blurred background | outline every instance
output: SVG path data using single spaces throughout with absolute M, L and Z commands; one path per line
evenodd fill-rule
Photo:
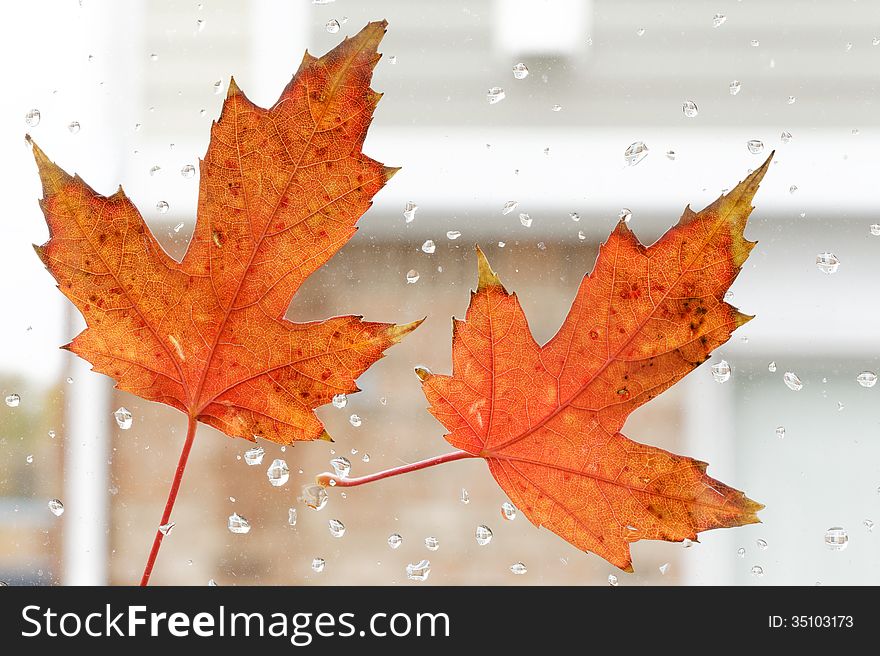
M 198 178 L 180 173 L 203 154 L 232 73 L 249 98 L 264 106 L 272 104 L 308 49 L 319 56 L 372 19 L 390 21 L 372 86 L 384 95 L 363 150 L 388 165 L 403 167 L 359 223 L 360 231 L 296 296 L 287 317 L 298 322 L 360 312 L 369 319 L 402 322 L 428 315 L 427 322 L 358 381 L 364 391 L 317 412 L 336 440 L 283 449 L 267 442 L 261 466 L 247 466 L 242 455 L 252 445 L 201 426 L 153 580 L 162 584 L 602 584 L 615 574 L 621 584 L 879 584 L 880 518 L 880 388 L 859 385 L 858 373 L 880 368 L 880 235 L 876 194 L 880 137 L 880 4 L 867 2 L 688 0 L 476 0 L 438 3 L 286 0 L 175 2 L 60 0 L 7 7 L 0 40 L 5 85 L 0 111 L 0 261 L 3 295 L 0 337 L 0 411 L 0 580 L 13 584 L 131 584 L 139 580 L 186 430 L 181 413 L 125 395 L 60 347 L 83 326 L 29 247 L 47 239 L 36 170 L 23 136 L 29 131 L 52 158 L 106 195 L 122 184 L 170 255 L 182 257 L 194 225 Z M 686 203 L 701 209 L 776 149 L 775 161 L 759 193 L 746 236 L 760 241 L 733 289 L 733 303 L 756 318 L 686 379 L 634 414 L 623 431 L 630 437 L 710 462 L 709 473 L 766 504 L 760 525 L 703 533 L 697 545 L 645 542 L 633 545 L 635 574 L 625 574 L 519 517 L 509 522 L 499 512 L 505 497 L 480 461 L 463 461 L 341 493 L 331 489 L 328 505 L 317 513 L 297 500 L 301 487 L 343 455 L 357 476 L 448 451 L 441 426 L 428 415 L 412 366 L 450 372 L 450 316 L 462 316 L 476 278 L 473 244 L 481 244 L 509 289 L 517 291 L 539 342 L 555 333 L 601 243 L 626 207 L 636 234 L 648 244 L 676 221 Z M 269 485 L 265 470 L 275 457 L 288 461 L 291 480 L 279 489 Z M 426 583 L 407 581 L 405 566 L 425 558 L 432 564 Z M 847 549 L 830 550 L 824 536 L 832 526 L 845 529 Z M 248 535 L 231 534 L 226 519 L 234 511 L 251 521 Z M 644 142 L 648 156 L 628 166 L 623 153 L 634 142 Z M 841 262 L 833 275 L 817 268 L 816 255 L 829 252 Z M 494 530 L 492 544 L 478 547 L 473 532 L 480 523 Z M 728 360 L 733 375 L 720 385 L 709 368 Z M 112 415 L 122 405 L 133 414 L 132 426 L 123 431 Z M 344 537 L 330 536 L 330 519 L 345 523 Z M 804 385 L 795 392 L 782 379 L 794 372 Z M 491 87 L 502 87 L 505 99 L 488 103 Z M 419 207 L 408 224 L 403 213 L 408 201 Z M 517 80 L 512 67 L 522 61 L 529 75 Z M 65 506 L 59 517 L 46 506 L 54 498 Z M 404 541 L 395 551 L 386 542 L 396 532 Z M 518 561 L 528 570 L 517 577 L 508 568 Z M 518 208 L 506 216 L 500 209 L 513 199 Z M 435 552 L 424 546 L 429 535 L 440 542 Z

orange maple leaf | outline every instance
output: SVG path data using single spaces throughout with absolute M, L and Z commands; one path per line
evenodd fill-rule
M 432 414 L 450 431 L 445 438 L 462 452 L 486 459 L 491 474 L 512 501 L 536 525 L 546 527 L 580 549 L 596 553 L 623 570 L 632 571 L 629 543 L 642 539 L 695 540 L 699 531 L 759 522 L 757 513 L 763 506 L 706 474 L 706 463 L 632 441 L 619 432 L 630 413 L 671 386 L 708 358 L 711 351 L 728 340 L 732 331 L 750 319 L 722 299 L 754 245 L 742 236 L 754 196 L 771 158 L 734 189 L 698 213 L 686 208 L 680 222 L 649 248 L 642 245 L 622 220 L 602 247 L 592 272 L 584 278 L 570 311 L 558 333 L 544 347 L 535 343 L 516 295 L 507 292 L 478 248 L 479 280 L 464 321 L 453 320 L 453 376 L 437 375 L 417 368 Z
M 353 236 L 357 220 L 371 206 L 371 199 L 396 171 L 362 155 L 361 148 L 380 95 L 368 88 L 386 22 L 372 23 L 318 60 L 306 52 L 299 70 L 271 109 L 256 107 L 231 80 L 221 116 L 214 126 L 201 170 L 197 225 L 183 262 L 174 261 L 160 247 L 131 201 L 120 190 L 108 198 L 95 193 L 81 178 L 67 174 L 34 145 L 33 150 L 43 184 L 42 206 L 51 236 L 37 251 L 63 292 L 83 314 L 88 327 L 65 347 L 92 363 L 94 369 L 115 379 L 118 388 L 171 406 L 230 435 L 251 440 L 256 436 L 284 444 L 327 436 L 313 410 L 338 394 L 358 391 L 354 380 L 420 322 L 399 326 L 364 321 L 355 315 L 296 325 L 283 318 L 291 299 L 303 282 Z

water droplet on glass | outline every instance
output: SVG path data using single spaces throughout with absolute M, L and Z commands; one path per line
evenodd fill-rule
M 35 127 L 39 125 L 41 118 L 41 113 L 39 109 L 34 108 L 28 111 L 25 115 L 25 121 L 27 125 L 31 127 Z
M 297 524 L 298 514 L 296 509 L 292 507 L 288 509 L 288 525 L 293 527 Z
M 737 556 L 741 558 L 745 558 L 746 552 L 745 548 L 741 547 L 737 550 Z
M 880 236 L 880 224 L 871 224 L 870 229 L 870 231 L 871 235 L 876 236 Z
M 859 385 L 865 388 L 870 388 L 874 386 L 877 382 L 877 376 L 874 372 L 870 371 L 864 371 L 859 373 L 856 379 Z
M 21 399 L 19 394 L 15 393 L 11 393 L 5 397 L 5 402 L 8 407 L 19 407 Z
M 793 372 L 788 371 L 784 374 L 783 378 L 784 382 L 788 388 L 794 391 L 799 391 L 803 388 L 803 384 L 797 375 Z
M 388 537 L 387 542 L 391 549 L 398 549 L 401 545 L 403 541 L 402 536 L 397 533 L 393 533 Z
M 256 446 L 247 450 L 244 454 L 244 459 L 247 465 L 254 466 L 262 463 L 265 452 L 262 446 Z
M 79 121 L 73 121 L 68 124 L 68 131 L 72 134 L 76 134 L 80 131 L 81 127 Z
M 828 252 L 818 253 L 816 257 L 816 264 L 820 271 L 827 274 L 832 274 L 836 273 L 841 263 L 835 254 Z
M 303 487 L 299 500 L 312 509 L 319 511 L 325 507 L 328 501 L 328 496 L 325 489 L 319 485 L 309 485 Z
M 347 478 L 351 470 L 351 463 L 344 455 L 331 459 L 330 464 L 338 478 Z
M 175 522 L 169 522 L 158 527 L 159 532 L 163 535 L 167 535 L 171 532 L 175 525 Z
M 462 487 L 460 495 L 460 502 L 466 505 L 470 503 L 470 498 L 468 490 Z
M 436 251 L 436 246 L 433 240 L 428 239 L 422 244 L 421 249 L 424 253 L 428 254 L 432 254 Z
M 726 22 L 727 18 L 724 14 L 716 13 L 713 18 L 712 23 L 713 27 L 718 28 Z
M 48 433 L 48 437 L 52 439 L 54 439 L 56 436 L 56 431 L 54 430 L 49 430 Z
M 790 132 L 786 131 L 783 131 L 780 136 L 780 138 L 782 142 L 787 144 L 788 143 L 792 140 L 792 136 Z
M 764 571 L 762 567 L 758 565 L 754 565 L 750 570 L 750 573 L 757 578 L 759 578 L 763 576 L 764 575 Z
M 692 547 L 694 543 L 691 539 L 685 538 L 682 542 L 682 544 L 683 548 L 687 549 Z
M 630 209 L 626 208 L 622 208 L 618 215 L 618 220 L 625 223 L 629 223 L 632 217 L 632 213 Z
M 692 118 L 698 116 L 698 108 L 695 102 L 688 100 L 683 103 L 682 107 L 682 111 L 685 117 Z
M 578 212 L 570 212 L 569 215 L 570 219 L 575 222 L 579 222 L 581 217 L 580 216 Z
M 648 148 L 643 142 L 639 141 L 633 143 L 628 146 L 624 153 L 624 157 L 625 161 L 628 166 L 634 166 L 643 160 L 648 155 Z
M 447 231 L 446 235 L 449 240 L 454 240 L 458 239 L 461 235 L 461 232 L 456 230 L 451 230 L 453 231 Z
M 729 85 L 729 94 L 735 96 L 740 92 L 741 88 L 741 82 L 738 80 L 732 80 Z
M 352 414 L 349 419 L 349 423 L 354 427 L 360 427 L 362 424 L 362 418 L 356 414 Z M 418 275 L 416 273 L 416 280 L 418 279 Z M 408 281 L 409 283 L 409 276 Z
M 214 95 L 219 95 L 222 91 L 222 80 L 217 80 L 212 86 Z
M 487 100 L 489 104 L 495 104 L 499 102 L 504 99 L 506 95 L 502 87 L 491 87 L 487 92 Z
M 330 519 L 328 522 L 329 531 L 332 537 L 336 538 L 340 538 L 344 536 L 346 529 L 344 525 L 340 520 L 336 519 Z
M 188 164 L 181 168 L 180 172 L 182 177 L 187 179 L 192 178 L 195 174 L 196 170 L 194 165 Z
M 774 374 L 777 370 L 777 366 L 775 362 L 776 361 L 771 361 L 768 365 L 768 371 Z
M 332 401 L 333 406 L 337 408 L 344 408 L 347 404 L 347 397 L 345 393 L 341 393 L 333 396 Z
M 120 429 L 127 430 L 131 428 L 133 421 L 132 415 L 124 406 L 117 409 L 114 413 L 114 417 Z
M 150 61 L 158 61 L 159 57 L 159 55 L 155 53 L 151 53 L 149 56 Z
M 779 439 L 784 439 L 786 434 L 786 430 L 785 427 L 780 425 L 775 430 L 776 437 Z
M 555 104 L 551 106 L 551 111 L 555 112 L 559 112 L 563 109 L 562 105 L 558 104 Z M 545 154 L 549 154 L 549 148 L 548 148 L 546 149 L 545 150 Z
M 748 150 L 753 154 L 758 154 L 762 153 L 764 149 L 764 145 L 762 141 L 753 139 L 748 141 L 747 144 Z
M 872 44 L 873 46 L 877 46 L 880 45 L 880 37 L 873 37 L 872 40 Z
M 47 505 L 50 512 L 57 517 L 62 515 L 65 509 L 63 504 L 60 499 L 55 498 L 50 500 Z
M 661 575 L 665 575 L 667 572 L 669 568 L 669 564 L 668 562 L 663 564 L 658 568 L 661 574 Z
M 403 214 L 406 223 L 410 223 L 414 220 L 416 211 L 419 209 L 418 205 L 413 201 L 408 201 L 405 205 Z
M 269 481 L 272 486 L 277 487 L 282 486 L 287 483 L 289 476 L 289 469 L 287 463 L 282 459 L 274 459 L 267 471 L 267 476 Z
M 154 165 L 149 169 L 149 173 L 151 177 L 154 176 L 160 172 L 161 172 L 161 167 L 158 165 Z
M 437 551 L 439 548 L 439 539 L 433 536 L 427 536 L 424 541 L 426 548 L 432 551 Z
M 721 360 L 721 361 L 711 366 L 711 372 L 713 377 L 716 382 L 721 383 L 727 382 L 730 378 L 731 374 L 731 369 L 728 362 L 725 360 Z
M 864 519 L 863 524 L 868 532 L 873 532 L 874 524 L 873 520 L 868 519 Z
M 161 214 L 167 213 L 169 209 L 169 205 L 165 200 L 161 200 L 157 202 L 156 207 L 157 211 Z
M 324 570 L 325 566 L 325 560 L 322 558 L 314 558 L 311 564 L 311 568 L 315 573 L 320 573 Z
M 762 539 L 757 539 L 756 542 L 757 547 L 761 550 L 767 550 L 768 548 L 768 544 L 766 540 Z
M 431 570 L 430 561 L 424 559 L 416 563 L 411 563 L 406 566 L 406 575 L 409 580 L 418 581 L 423 581 L 427 580 Z
M 617 587 L 619 582 L 617 576 L 613 574 L 609 574 L 608 577 L 608 584 L 613 587 Z
M 366 463 L 370 462 L 370 456 L 368 453 L 364 453 L 362 456 L 362 460 L 365 464 Z
M 638 28 L 636 32 L 637 36 L 643 36 L 647 30 L 643 27 L 639 28 Z
M 517 510 L 513 504 L 509 502 L 504 502 L 501 506 L 501 513 L 502 517 L 506 520 L 511 521 L 515 519 L 517 514 Z
M 340 29 L 340 24 L 338 20 L 335 19 L 331 19 L 325 23 L 325 29 L 328 33 L 333 34 L 337 33 Z
M 792 194 L 794 194 L 798 189 L 799 188 L 795 185 L 791 185 L 789 189 L 789 193 Z
M 519 216 L 520 223 L 525 227 L 531 227 L 533 221 L 528 213 L 520 213 Z
M 828 548 L 834 551 L 843 551 L 848 545 L 848 535 L 845 529 L 841 527 L 831 527 L 826 532 L 824 538 L 825 543 Z
M 503 206 L 501 211 L 502 215 L 506 215 L 512 212 L 518 205 L 518 201 L 512 200 L 508 200 Z
M 796 102 L 796 98 L 794 95 L 790 95 L 787 100 L 787 104 L 789 104 L 790 105 L 795 103 Z
M 487 526 L 483 525 L 477 525 L 475 532 L 475 537 L 477 544 L 481 546 L 485 546 L 489 544 L 493 537 L 493 532 Z
M 671 150 L 666 151 L 666 156 L 669 160 L 673 161 L 676 159 L 676 155 L 675 151 Z
M 229 516 L 227 526 L 229 531 L 235 534 L 247 534 L 251 529 L 250 525 L 247 519 L 234 512 L 233 514 Z
M 514 65 L 512 71 L 515 78 L 519 80 L 525 79 L 528 75 L 529 71 L 527 67 L 524 63 L 521 62 Z
M 759 40 L 755 39 L 752 39 L 750 42 L 751 47 L 758 47 L 760 44 Z
M 515 575 L 523 575 L 527 573 L 527 569 L 525 565 L 521 562 L 517 562 L 509 566 L 510 571 Z
M 206 24 L 204 19 L 197 19 L 196 23 L 196 27 L 197 33 L 199 33 L 203 31 L 205 27 L 205 23 Z

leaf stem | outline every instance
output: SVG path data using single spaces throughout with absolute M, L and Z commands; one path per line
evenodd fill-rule
M 190 415 L 188 419 L 187 434 L 178 463 L 159 526 L 163 526 L 168 523 L 173 509 L 195 436 L 197 422 L 194 416 Z M 150 553 L 141 579 L 140 586 L 147 586 L 164 536 L 161 530 L 157 529 Z
M 412 463 L 385 470 L 372 474 L 354 478 L 343 478 L 328 472 L 321 473 L 316 478 L 317 484 L 326 487 L 354 487 L 423 469 L 462 459 L 479 457 L 474 454 L 460 450 Z

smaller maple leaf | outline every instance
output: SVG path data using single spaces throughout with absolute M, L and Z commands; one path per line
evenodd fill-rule
M 42 205 L 51 239 L 35 249 L 61 290 L 83 314 L 88 327 L 65 347 L 93 364 L 93 369 L 115 379 L 117 388 L 173 407 L 232 436 L 253 440 L 256 435 L 282 444 L 328 437 L 313 410 L 338 394 L 359 391 L 354 380 L 420 322 L 400 326 L 363 321 L 361 316 L 344 316 L 299 325 L 284 318 L 292 297 L 304 282 L 354 235 L 356 222 L 397 169 L 386 167 L 360 152 L 380 95 L 368 87 L 387 23 L 373 22 L 319 59 L 306 53 L 299 70 L 270 109 L 254 106 L 232 80 L 219 120 L 213 124 L 209 146 L 200 167 L 198 218 L 191 243 L 182 263 L 166 255 L 122 189 L 107 198 L 55 165 L 35 143 L 32 147 L 43 185 Z
M 729 193 L 696 214 L 687 207 L 680 221 L 649 248 L 642 245 L 622 220 L 602 247 L 592 272 L 584 278 L 571 309 L 558 333 L 544 347 L 536 344 L 516 295 L 507 292 L 478 247 L 479 280 L 464 321 L 453 319 L 453 374 L 448 376 L 417 369 L 432 414 L 450 431 L 445 438 L 456 448 L 485 459 L 496 482 L 534 525 L 547 527 L 578 548 L 594 552 L 625 571 L 633 571 L 629 544 L 642 539 L 695 540 L 699 531 L 755 523 L 762 505 L 706 474 L 706 463 L 630 440 L 619 432 L 630 412 L 660 394 L 708 358 L 711 351 L 728 340 L 732 331 L 750 319 L 723 300 L 754 244 L 743 237 L 752 199 L 772 157 Z

